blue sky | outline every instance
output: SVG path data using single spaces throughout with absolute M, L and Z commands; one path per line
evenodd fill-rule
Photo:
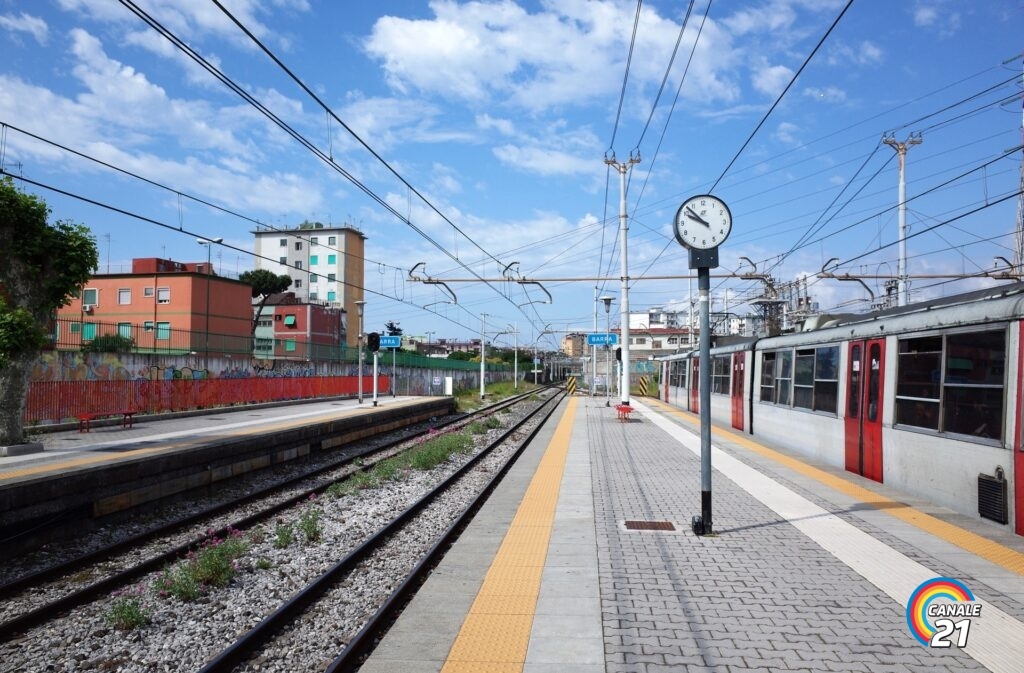
M 224 0 L 223 4 L 313 95 L 308 94 L 211 0 L 0 0 L 0 161 L 4 170 L 39 184 L 20 183 L 48 200 L 55 218 L 85 223 L 98 238 L 102 270 L 123 268 L 133 257 L 204 258 L 195 236 L 224 237 L 216 262 L 227 275 L 250 268 L 254 222 L 283 227 L 310 220 L 355 226 L 366 234 L 367 332 L 396 320 L 407 333 L 452 338 L 476 337 L 486 312 L 489 339 L 516 326 L 520 345 L 533 343 L 545 327 L 555 332 L 592 329 L 595 291 L 616 296 L 612 323 L 619 322 L 618 176 L 604 161 L 640 155 L 628 178 L 630 308 L 688 305 L 687 256 L 671 235 L 675 211 L 688 196 L 712 191 L 730 205 L 735 222 L 718 274 L 765 272 L 781 284 L 806 278 L 807 291 L 824 309 L 865 310 L 869 293 L 858 283 L 817 278 L 826 261 L 837 274 L 894 275 L 897 261 L 897 161 L 882 134 L 922 136 L 907 154 L 908 272 L 913 275 L 982 274 L 1000 257 L 1012 260 L 1020 179 L 1022 8 L 1019 1 L 856 0 L 814 52 L 846 5 L 845 0 L 663 1 L 634 2 L 570 0 L 531 2 L 329 2 L 325 0 Z M 131 11 L 145 12 L 296 132 L 304 143 L 288 135 Z M 715 305 L 741 314 L 764 287 L 760 280 L 714 278 Z M 977 277 L 961 282 L 926 277 L 911 281 L 912 300 L 963 291 L 998 281 Z M 459 301 L 449 305 L 442 286 L 408 281 L 408 271 L 422 261 L 417 273 L 446 282 Z M 60 146 L 145 178 L 143 182 L 69 152 Z M 883 295 L 884 279 L 867 278 L 868 289 Z

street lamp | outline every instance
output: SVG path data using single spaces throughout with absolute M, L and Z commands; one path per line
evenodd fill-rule
M 612 296 L 603 296 L 599 298 L 604 304 L 606 312 L 606 344 L 608 350 L 606 359 L 607 363 L 606 374 L 606 406 L 610 406 L 610 390 L 612 377 L 611 366 L 610 319 L 610 306 L 614 299 Z
M 195 242 L 207 248 L 207 264 L 205 268 L 206 278 L 205 326 L 204 333 L 204 369 L 208 369 L 209 335 L 210 295 L 211 256 L 212 244 L 221 244 L 224 238 L 197 238 Z
M 363 323 L 364 309 L 366 302 L 363 300 L 357 300 L 355 303 L 357 308 L 358 322 L 359 320 L 357 341 L 358 349 L 358 403 L 362 405 L 363 399 Z
M 393 398 L 395 398 L 396 394 L 395 390 L 397 377 L 396 376 L 396 354 L 397 348 L 392 348 L 392 357 L 391 384 L 391 393 Z M 397 322 L 393 323 L 396 328 L 400 327 L 400 323 Z
M 486 328 L 486 318 L 488 314 L 482 313 L 481 345 L 480 354 L 481 359 L 480 374 L 480 399 L 485 400 L 485 350 Z
M 513 331 L 509 332 L 514 335 L 514 390 L 518 390 L 518 333 L 517 326 L 507 325 Z
M 426 356 L 431 358 L 431 336 L 437 332 L 431 331 L 426 332 L 427 341 Z

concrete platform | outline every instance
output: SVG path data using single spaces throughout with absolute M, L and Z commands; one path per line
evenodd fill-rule
M 363 667 L 360 673 L 490 671 L 582 673 L 669 671 L 862 671 L 899 673 L 983 670 L 1018 673 L 1024 660 L 1024 537 L 906 496 L 849 473 L 811 465 L 719 428 L 713 438 L 713 536 L 695 536 L 690 528 L 690 517 L 700 513 L 700 447 L 693 416 L 638 398 L 630 421 L 623 423 L 603 400 L 578 398 L 563 404 L 561 427 L 540 435 Z M 982 614 L 969 620 L 967 646 L 930 647 L 916 640 L 911 621 L 926 616 L 918 587 L 935 577 L 958 581 L 971 590 Z M 542 511 L 553 497 L 548 521 Z M 675 530 L 649 530 L 670 524 Z
M 42 452 L 0 458 L 0 532 L 12 533 L 29 528 L 37 521 L 65 520 L 73 528 L 77 522 L 120 512 L 252 471 L 332 448 L 384 430 L 396 429 L 451 413 L 455 405 L 452 397 L 391 397 L 379 399 L 378 406 L 349 399 L 259 407 L 233 407 L 175 416 L 136 417 L 130 428 L 118 425 L 93 426 L 89 432 L 74 430 L 34 434 L 31 438 L 45 447 Z

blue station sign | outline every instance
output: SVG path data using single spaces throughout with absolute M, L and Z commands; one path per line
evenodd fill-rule
M 380 338 L 380 348 L 401 348 L 401 336 L 393 336 L 382 335 Z
M 618 343 L 618 335 L 614 333 L 596 333 L 596 334 L 587 334 L 587 346 L 614 345 Z

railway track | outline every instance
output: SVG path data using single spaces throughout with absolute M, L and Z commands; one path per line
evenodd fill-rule
M 218 540 L 226 539 L 230 531 L 247 531 L 323 493 L 331 484 L 356 472 L 370 470 L 377 463 L 401 451 L 412 440 L 441 430 L 459 427 L 501 412 L 527 399 L 531 392 L 501 401 L 472 413 L 457 416 L 416 433 L 403 432 L 383 443 L 364 442 L 339 452 L 337 458 L 311 471 L 293 476 L 283 481 L 162 523 L 144 532 L 13 579 L 0 586 L 0 641 L 7 641 L 32 628 L 58 618 L 63 614 L 118 590 Z
M 493 490 L 563 397 L 559 395 L 551 398 L 520 423 L 508 429 L 455 472 L 395 517 L 356 548 L 287 599 L 276 609 L 200 669 L 200 673 L 224 673 L 237 670 L 324 670 L 335 672 L 355 670 L 380 635 Z M 369 586 L 374 584 L 373 576 L 380 573 L 382 566 L 392 581 L 377 591 L 376 610 L 366 618 L 338 619 L 352 586 Z M 509 448 L 507 442 L 527 424 L 532 426 L 527 435 L 474 479 L 473 473 L 501 447 Z M 309 650 L 309 643 L 334 643 L 341 651 L 336 655 L 322 652 L 318 661 L 314 652 L 296 655 L 297 650 Z M 459 486 L 471 492 L 454 511 L 442 500 Z M 403 576 L 396 576 L 394 565 L 387 562 L 397 555 L 405 556 Z M 439 517 L 430 508 L 445 510 L 447 515 Z M 409 545 L 416 545 L 417 552 L 409 554 Z

